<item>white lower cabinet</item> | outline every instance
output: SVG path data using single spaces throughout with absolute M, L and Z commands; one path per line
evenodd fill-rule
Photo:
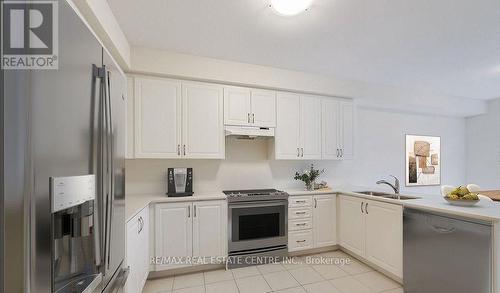
M 365 246 L 365 218 L 363 210 L 364 203 L 362 199 L 354 197 L 341 195 L 339 198 L 339 238 L 340 245 L 357 254 L 360 256 L 364 256 Z
M 326 195 L 302 196 L 293 196 L 289 198 L 289 211 L 288 209 L 289 220 L 288 224 L 289 238 L 288 248 L 290 252 L 323 247 L 334 245 L 337 243 L 336 234 L 336 194 L 324 194 Z
M 348 196 L 341 195 L 339 198 L 339 238 L 340 245 L 374 264 L 402 279 L 403 251 L 403 209 L 401 205 L 387 203 Z
M 383 202 L 369 201 L 365 207 L 366 217 L 366 258 L 373 263 L 402 278 L 403 244 L 403 211 L 402 206 L 398 205 L 382 203 Z
M 137 293 L 142 291 L 148 276 L 149 272 L 150 255 L 149 254 L 149 207 L 146 207 L 133 218 L 126 223 L 126 261 L 130 269 L 125 288 L 125 293 Z
M 313 197 L 314 206 L 313 204 L 313 225 L 314 247 L 321 247 L 333 245 L 337 244 L 336 229 L 336 214 L 337 210 L 336 205 L 336 195 L 317 195 Z
M 184 257 L 192 255 L 192 202 L 181 202 L 179 203 L 168 203 L 156 204 L 155 209 L 155 257 L 163 259 L 160 263 L 156 263 L 156 270 L 161 270 L 184 267 L 188 265 L 171 263 L 168 259 L 170 257 Z
M 227 209 L 225 208 L 226 204 L 224 201 L 205 201 L 201 202 L 193 203 L 193 256 L 198 257 L 220 257 L 225 256 L 226 252 L 227 240 L 226 234 L 227 226 Z
M 164 203 L 159 203 L 155 205 L 155 257 L 166 259 L 170 257 L 210 257 L 225 256 L 227 250 L 225 241 L 227 233 L 227 205 L 226 201 L 202 201 L 198 202 Z M 160 264 L 156 264 L 155 271 L 185 267 L 192 265 L 188 263 L 181 264 L 164 263 Z

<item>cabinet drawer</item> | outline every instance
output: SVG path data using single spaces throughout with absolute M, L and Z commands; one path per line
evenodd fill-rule
M 298 219 L 290 220 L 288 224 L 288 230 L 291 231 L 303 230 L 312 228 L 312 222 L 311 218 L 306 218 L 302 219 Z
M 312 197 L 310 196 L 292 196 L 294 197 L 289 197 L 289 207 L 293 208 L 294 207 L 310 207 L 312 204 Z
M 293 219 L 310 218 L 312 213 L 310 207 L 305 207 L 303 208 L 289 208 L 289 213 L 288 217 L 289 219 Z
M 294 231 L 289 233 L 288 247 L 289 251 L 295 251 L 314 248 L 313 247 L 313 239 L 312 230 L 306 230 L 302 231 Z

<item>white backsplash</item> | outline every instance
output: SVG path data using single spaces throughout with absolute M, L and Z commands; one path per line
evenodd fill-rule
M 357 142 L 355 159 L 348 161 L 313 161 L 317 168 L 325 168 L 326 172 L 320 177 L 334 187 L 350 185 L 373 187 L 376 181 L 390 174 L 397 176 L 401 179 L 403 191 L 438 194 L 439 186 L 405 188 L 404 184 L 405 172 L 405 134 L 437 135 L 442 137 L 442 184 L 460 185 L 464 184 L 466 166 L 465 161 L 465 119 L 440 117 L 389 112 L 363 108 L 358 108 L 358 121 Z M 268 156 L 268 140 L 263 139 L 249 140 L 237 140 L 233 138 L 226 138 L 226 160 L 172 160 L 152 159 L 126 160 L 127 194 L 165 194 L 165 175 L 168 167 L 192 167 L 194 174 L 194 192 L 199 193 L 235 189 L 274 188 L 303 189 L 303 184 L 293 179 L 295 171 L 306 169 L 312 161 L 277 161 Z

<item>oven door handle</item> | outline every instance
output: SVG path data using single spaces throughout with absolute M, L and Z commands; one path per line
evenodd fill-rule
M 245 202 L 247 203 L 230 203 L 229 206 L 230 209 L 237 208 L 252 208 L 261 207 L 280 206 L 287 206 L 287 201 L 264 201 L 261 203 L 254 203 L 256 202 L 251 203 Z

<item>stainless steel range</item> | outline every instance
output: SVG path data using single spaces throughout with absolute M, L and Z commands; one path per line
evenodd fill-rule
M 257 190 L 238 190 L 224 191 L 228 199 L 228 208 L 229 226 L 228 230 L 229 240 L 228 248 L 229 252 L 229 260 L 228 267 L 237 267 L 258 264 L 274 258 L 281 258 L 287 255 L 288 251 L 287 245 L 288 241 L 287 229 L 288 193 L 274 189 L 259 189 Z

